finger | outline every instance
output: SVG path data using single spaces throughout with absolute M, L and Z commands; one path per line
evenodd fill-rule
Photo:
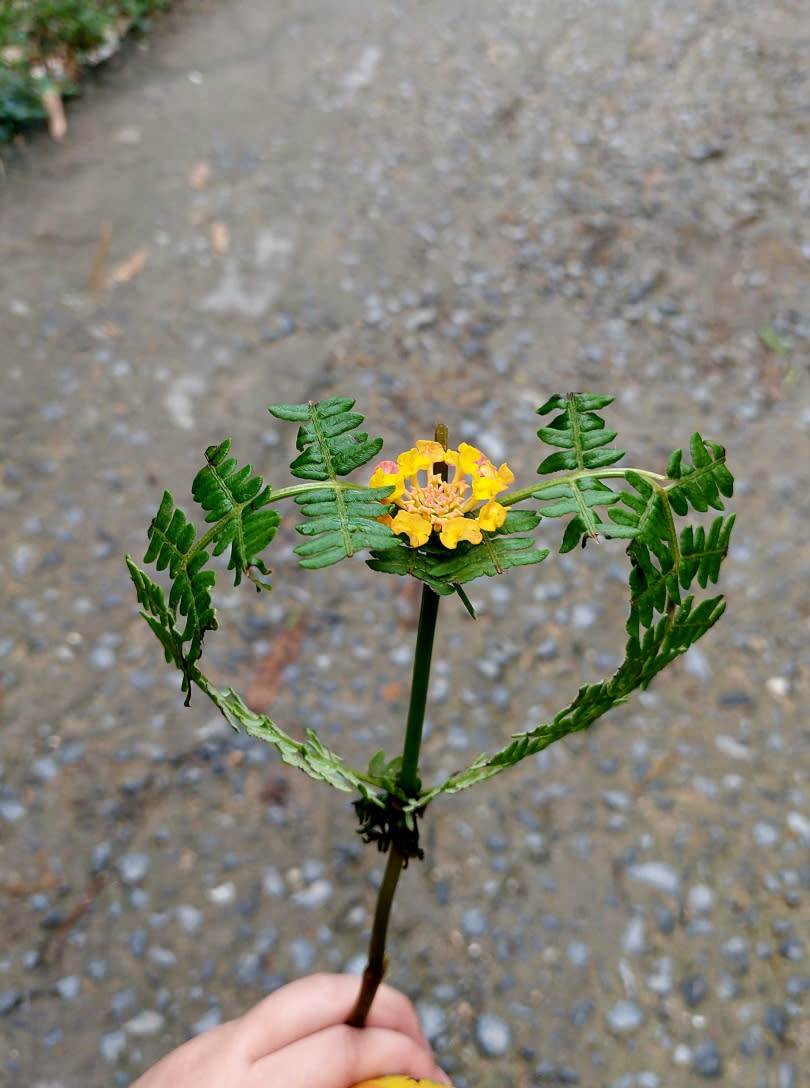
M 291 983 L 274 992 L 246 1013 L 239 1021 L 240 1040 L 245 1047 L 249 1060 L 254 1061 L 327 1027 L 344 1023 L 353 1007 L 360 989 L 360 978 L 348 975 L 318 974 Z M 367 1026 L 393 1029 L 427 1048 L 427 1044 L 413 1006 L 405 996 L 389 986 L 382 985 L 376 994 L 367 1019 Z
M 300 1085 L 309 1088 L 351 1088 L 358 1083 L 373 1077 L 396 1074 L 448 1083 L 446 1076 L 436 1063 L 428 1047 L 395 1030 L 371 1027 L 359 1029 L 340 1023 L 298 1040 L 280 1050 L 261 1059 L 251 1066 L 248 1083 L 250 1088 L 275 1088 L 280 1085 Z

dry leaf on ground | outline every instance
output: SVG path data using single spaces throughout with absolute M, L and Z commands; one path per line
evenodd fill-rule
M 279 632 L 273 640 L 269 649 L 259 663 L 247 693 L 246 704 L 252 711 L 261 712 L 267 708 L 281 687 L 281 675 L 285 667 L 296 659 L 299 653 L 305 630 L 307 617 L 306 613 L 301 613 L 292 625 Z
M 127 282 L 132 279 L 135 275 L 141 271 L 145 264 L 149 253 L 148 249 L 142 249 L 137 251 L 111 271 L 106 281 L 108 286 L 112 286 L 118 284 Z

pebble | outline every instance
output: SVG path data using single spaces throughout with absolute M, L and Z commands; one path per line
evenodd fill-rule
M 447 1017 L 445 1011 L 437 1004 L 426 1002 L 416 1002 L 415 1007 L 424 1035 L 432 1045 L 446 1029 L 447 1023 Z
M 128 1034 L 138 1036 L 146 1036 L 155 1034 L 163 1029 L 165 1022 L 165 1017 L 160 1013 L 154 1010 L 144 1010 L 124 1024 L 124 1029 Z
M 15 988 L 9 988 L 4 990 L 0 991 L 0 1016 L 6 1015 L 14 1009 L 22 1000 L 22 996 L 21 991 Z
M 504 1020 L 495 1014 L 483 1013 L 476 1018 L 474 1031 L 476 1044 L 481 1054 L 485 1057 L 501 1057 L 506 1054 L 511 1044 L 512 1034 L 510 1025 Z
M 687 904 L 690 910 L 694 913 L 706 913 L 712 910 L 715 904 L 716 897 L 713 889 L 705 885 L 695 885 L 689 889 L 687 897 Z
M 151 863 L 149 855 L 142 853 L 126 853 L 119 858 L 118 865 L 118 870 L 123 882 L 128 885 L 135 885 L 144 879 L 149 871 Z
M 692 1066 L 695 1073 L 708 1079 L 718 1078 L 723 1075 L 724 1065 L 722 1056 L 713 1041 L 708 1040 L 700 1043 L 694 1048 Z
M 329 880 L 322 878 L 315 881 L 307 887 L 294 893 L 291 898 L 294 905 L 308 909 L 316 909 L 326 904 L 333 894 L 333 885 Z
M 118 1030 L 102 1035 L 99 1045 L 99 1051 L 101 1055 L 108 1063 L 112 1064 L 116 1063 L 123 1054 L 126 1048 L 127 1042 L 126 1032 Z
M 610 1031 L 619 1034 L 629 1034 L 639 1029 L 644 1024 L 644 1015 L 642 1010 L 635 1002 L 628 1000 L 620 1000 L 606 1013 L 606 1022 Z
M 81 988 L 81 977 L 77 975 L 66 976 L 59 980 L 54 985 L 54 990 L 59 996 L 66 1000 L 72 1000 L 76 998 L 80 992 Z
M 669 864 L 659 861 L 652 861 L 644 863 L 634 864 L 627 867 L 626 874 L 630 879 L 648 885 L 668 894 L 677 895 L 680 888 L 680 878 L 676 871 Z
M 626 953 L 632 955 L 641 955 L 645 952 L 647 947 L 646 934 L 646 925 L 644 919 L 640 915 L 636 915 L 630 921 L 624 931 L 621 938 L 621 946 Z
M 222 1023 L 222 1015 L 221 1010 L 217 1007 L 212 1007 L 201 1017 L 191 1025 L 191 1033 L 196 1036 L 204 1033 L 218 1026 Z
M 478 937 L 482 935 L 487 931 L 488 925 L 488 919 L 487 912 L 478 907 L 472 907 L 466 909 L 463 913 L 461 919 L 461 930 L 465 937 L 470 938 Z
M 709 991 L 709 987 L 704 975 L 699 973 L 690 975 L 683 979 L 680 985 L 681 993 L 687 1005 L 691 1008 L 695 1007 L 708 996 Z
M 236 895 L 236 887 L 234 883 L 230 881 L 210 888 L 206 892 L 206 897 L 208 901 L 216 905 L 221 906 L 227 905 L 235 901 Z
M 201 910 L 193 905 L 181 904 L 175 910 L 175 914 L 182 930 L 188 935 L 193 935 L 197 933 L 202 925 L 204 916 Z

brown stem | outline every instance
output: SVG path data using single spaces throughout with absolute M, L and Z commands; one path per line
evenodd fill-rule
M 375 995 L 384 975 L 387 964 L 385 949 L 387 929 L 396 886 L 405 860 L 402 855 L 393 844 L 389 853 L 385 871 L 378 895 L 370 940 L 368 961 L 362 977 L 361 988 L 355 1005 L 346 1022 L 349 1026 L 363 1027 Z

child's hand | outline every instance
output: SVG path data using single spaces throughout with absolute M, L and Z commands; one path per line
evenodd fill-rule
M 395 1073 L 450 1083 L 436 1064 L 412 1006 L 405 996 L 383 984 L 374 999 L 365 1028 L 351 1028 L 345 1024 L 359 991 L 360 980 L 353 976 L 321 974 L 295 981 L 273 993 L 240 1018 L 221 1025 L 174 1050 L 140 1078 L 131 1088 L 338 1088 L 348 1088 L 370 1078 Z

